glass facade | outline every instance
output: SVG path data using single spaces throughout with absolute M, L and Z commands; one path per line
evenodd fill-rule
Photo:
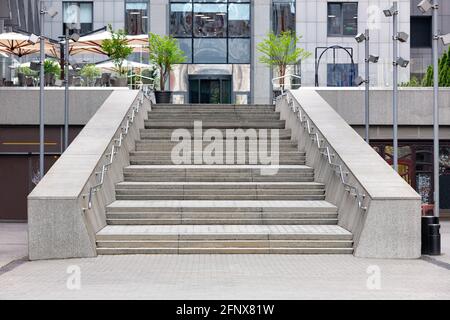
M 433 147 L 431 142 L 421 141 L 412 141 L 410 142 L 400 142 L 399 149 L 399 157 L 398 164 L 400 176 L 406 181 L 420 194 L 423 204 L 433 204 Z M 439 174 L 440 192 L 440 210 L 450 210 L 450 199 L 448 196 L 450 193 L 450 142 L 441 141 L 440 154 L 440 170 Z M 388 164 L 392 165 L 393 161 L 393 147 L 391 143 L 375 142 L 371 142 L 373 147 Z
M 296 31 L 296 0 L 273 0 L 272 7 L 272 22 L 273 24 L 272 29 L 275 34 L 279 34 L 285 31 Z
M 328 63 L 327 66 L 327 86 L 332 87 L 349 87 L 354 86 L 354 80 L 358 74 L 358 64 L 344 63 Z
M 145 34 L 148 33 L 148 21 L 149 17 L 148 12 L 148 1 L 142 0 L 126 0 L 125 5 L 125 29 L 128 34 L 133 35 Z
M 71 2 L 63 2 L 63 31 L 65 35 L 68 29 L 70 34 L 76 31 L 82 34 L 87 33 L 93 30 L 93 2 Z
M 357 34 L 358 14 L 358 2 L 328 2 L 328 36 L 353 36 Z
M 250 40 L 251 31 L 250 22 L 250 1 L 240 0 L 231 1 L 231 0 L 214 1 L 198 0 L 191 1 L 171 1 L 170 6 L 170 34 L 179 40 L 180 47 L 185 53 L 187 57 L 187 63 L 206 64 L 250 63 L 250 53 L 251 49 Z

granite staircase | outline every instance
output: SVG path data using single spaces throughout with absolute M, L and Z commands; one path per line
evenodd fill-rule
M 305 165 L 306 156 L 291 140 L 291 133 L 272 106 L 264 105 L 246 106 L 220 105 L 155 105 L 149 113 L 134 150 L 130 154 L 130 165 L 124 168 L 124 181 L 116 184 L 116 200 L 106 207 L 107 226 L 95 235 L 98 254 L 185 254 L 252 253 L 306 254 L 349 254 L 353 252 L 352 234 L 338 225 L 337 207 L 325 200 L 325 185 L 314 180 L 314 169 Z M 268 167 L 258 158 L 256 163 L 248 161 L 254 150 L 247 147 L 234 150 L 234 159 L 245 155 L 245 163 L 238 164 L 173 164 L 171 153 L 177 142 L 171 141 L 173 130 L 182 128 L 190 132 L 194 143 L 194 121 L 201 121 L 203 130 L 215 129 L 225 135 L 227 129 L 255 129 L 257 133 L 266 128 L 269 133 L 263 140 L 270 150 L 271 142 L 270 129 L 279 129 L 279 167 L 277 173 L 270 175 L 262 174 L 261 168 Z M 191 163 L 196 155 L 194 151 L 191 156 Z M 204 148 L 211 142 L 203 142 Z

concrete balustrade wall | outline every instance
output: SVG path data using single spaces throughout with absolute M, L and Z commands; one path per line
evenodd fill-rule
M 0 125 L 39 125 L 39 88 L 32 87 L 28 88 L 0 87 Z M 97 87 L 88 88 L 86 87 L 70 87 L 69 96 L 70 105 L 69 114 L 69 123 L 72 125 L 85 125 L 92 117 L 113 91 L 126 91 L 129 89 L 123 88 Z M 60 125 L 64 124 L 64 88 L 54 87 L 47 87 L 45 90 L 45 104 L 44 108 L 46 125 Z
M 135 140 L 139 138 L 139 128 L 143 127 L 151 103 L 146 99 L 122 143 L 122 147 L 118 149 L 113 163 L 107 171 L 103 185 L 98 192 L 93 195 L 92 210 L 85 210 L 88 205 L 88 196 L 90 188 L 99 182 L 102 166 L 109 161 L 108 157 L 115 139 L 119 136 L 133 105 L 138 103 L 138 91 L 124 90 L 114 90 L 105 101 L 65 152 L 49 171 L 28 197 L 29 241 L 29 256 L 30 260 L 57 258 L 96 257 L 95 234 L 106 225 L 105 206 L 115 200 L 114 185 L 123 179 L 122 167 L 129 165 L 129 151 L 133 149 Z
M 316 180 L 326 184 L 326 200 L 338 206 L 339 218 L 339 225 L 354 233 L 354 256 L 377 258 L 419 258 L 421 253 L 421 213 L 420 209 L 421 201 L 420 197 L 346 122 L 327 102 L 314 88 L 304 88 L 290 92 L 295 102 L 304 112 L 310 120 L 311 125 L 324 141 L 325 145 L 330 147 L 332 153 L 337 154 L 332 160 L 344 164 L 344 171 L 348 172 L 346 178 L 348 183 L 357 187 L 365 196 L 363 206 L 368 207 L 366 211 L 359 208 L 356 198 L 347 191 L 340 178 L 329 164 L 327 158 L 321 154 L 317 146 L 317 142 L 312 139 L 299 120 L 297 115 L 288 104 L 286 97 L 282 97 L 277 100 L 276 108 L 281 114 L 281 118 L 286 121 L 286 126 L 293 131 L 293 140 L 297 141 L 300 149 L 307 152 L 307 164 L 315 169 Z

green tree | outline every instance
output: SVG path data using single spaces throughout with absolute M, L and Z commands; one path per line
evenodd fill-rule
M 103 40 L 102 45 L 102 49 L 108 56 L 113 62 L 116 68 L 119 75 L 125 75 L 126 71 L 123 67 L 124 62 L 133 51 L 133 50 L 128 44 L 126 37 L 126 33 L 124 30 L 120 29 L 116 31 L 113 30 L 111 25 L 109 25 L 109 30 L 111 34 L 111 39 L 107 39 Z
M 450 87 L 450 47 L 449 50 L 442 55 L 438 62 L 439 84 L 440 87 Z M 434 69 L 432 64 L 427 69 L 426 74 L 422 82 L 422 86 L 429 87 L 433 86 L 434 82 Z
M 286 69 L 288 65 L 296 64 L 300 60 L 307 59 L 311 54 L 302 48 L 296 47 L 301 37 L 297 37 L 293 31 L 285 31 L 277 35 L 272 32 L 268 34 L 266 38 L 256 46 L 258 50 L 262 54 L 259 59 L 260 62 L 271 67 L 276 67 L 278 70 L 278 76 L 283 77 L 286 75 Z M 284 77 L 280 80 L 280 86 L 284 89 Z
M 55 77 L 58 78 L 60 74 L 61 70 L 59 63 L 53 60 L 47 59 L 45 60 L 44 61 L 44 74 L 54 74 Z
M 92 64 L 87 64 L 83 66 L 80 73 L 87 81 L 88 85 L 92 85 L 95 78 L 100 76 L 101 74 L 101 72 L 99 68 Z
M 179 47 L 177 40 L 170 36 L 161 36 L 156 34 L 150 33 L 149 36 L 149 61 L 158 66 L 159 70 L 160 78 L 159 76 L 160 83 L 160 87 L 161 91 L 165 91 L 166 83 L 172 69 L 173 65 L 185 62 L 186 58 L 183 51 Z

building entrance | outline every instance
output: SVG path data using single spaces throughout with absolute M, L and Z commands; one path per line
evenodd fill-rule
M 232 96 L 231 75 L 216 75 L 208 76 L 197 75 L 193 76 L 189 76 L 189 104 L 232 104 Z

